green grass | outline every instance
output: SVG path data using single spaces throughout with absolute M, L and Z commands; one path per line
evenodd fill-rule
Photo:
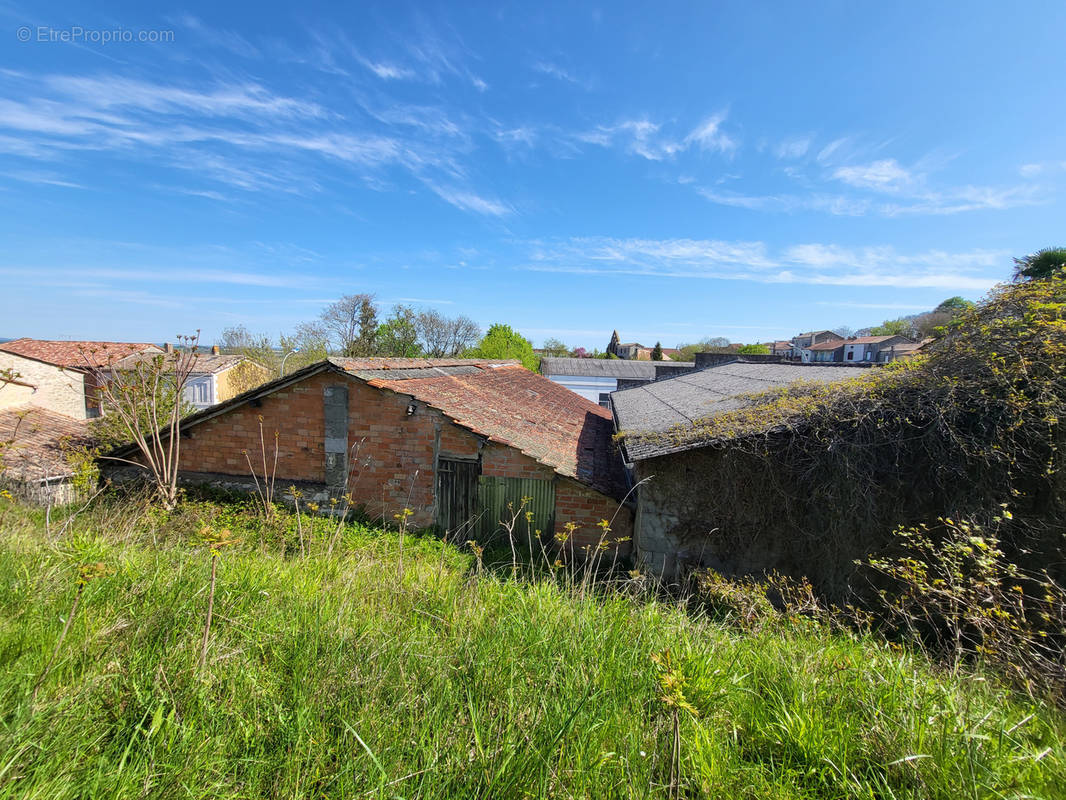
M 674 708 L 665 703 L 652 655 L 667 650 L 689 711 L 680 710 L 680 797 L 783 798 L 899 798 L 1062 797 L 1066 786 L 1065 724 L 1055 710 L 1012 695 L 980 675 L 945 676 L 917 657 L 862 638 L 831 633 L 811 624 L 772 624 L 750 633 L 707 620 L 675 604 L 636 598 L 623 591 L 576 592 L 549 578 L 532 583 L 478 570 L 470 555 L 426 537 L 406 536 L 402 579 L 397 535 L 354 525 L 346 528 L 332 556 L 326 556 L 327 524 L 319 520 L 306 558 L 299 557 L 290 519 L 284 557 L 277 537 L 245 509 L 198 503 L 167 518 L 118 503 L 91 510 L 60 531 L 65 516 L 54 513 L 49 534 L 39 513 L 0 503 L 0 798 L 284 797 L 381 798 L 669 797 Z M 197 672 L 211 557 L 195 536 L 202 522 L 228 527 L 245 541 L 221 555 L 207 669 Z M 89 582 L 53 668 L 33 695 L 75 598 L 78 563 L 102 561 L 114 571 Z

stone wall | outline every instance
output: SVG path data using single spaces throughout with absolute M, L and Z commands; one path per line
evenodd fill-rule
M 77 419 L 86 419 L 85 389 L 83 373 L 0 351 L 0 370 L 12 370 L 21 376 L 20 381 L 33 385 L 35 389 L 14 385 L 4 386 L 0 392 L 0 409 L 27 404 L 36 406 Z

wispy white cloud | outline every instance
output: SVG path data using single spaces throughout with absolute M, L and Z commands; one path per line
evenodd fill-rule
M 895 159 L 883 159 L 868 164 L 843 167 L 836 169 L 833 174 L 836 179 L 855 187 L 885 190 L 895 190 L 910 184 L 914 181 L 914 177 L 910 171 L 904 168 Z
M 432 182 L 427 182 L 427 186 L 442 199 L 457 208 L 483 215 L 497 217 L 507 216 L 514 212 L 513 208 L 497 199 L 484 197 L 473 192 L 446 186 L 442 186 Z
M 6 177 L 26 183 L 54 186 L 64 188 L 73 188 L 82 189 L 86 188 L 84 185 L 68 180 L 61 176 L 54 173 L 28 170 L 22 170 L 5 173 Z
M 725 155 L 733 153 L 738 146 L 737 141 L 721 129 L 726 116 L 725 112 L 719 112 L 706 119 L 682 138 L 677 138 L 664 132 L 662 124 L 645 117 L 623 120 L 611 125 L 603 125 L 573 134 L 572 139 L 580 143 L 606 147 L 620 147 L 626 152 L 653 161 L 663 161 L 691 149 L 716 152 Z
M 260 50 L 240 34 L 234 31 L 217 29 L 207 26 L 198 18 L 189 14 L 183 14 L 166 17 L 167 21 L 174 25 L 182 27 L 194 34 L 196 39 L 206 46 L 221 48 L 244 58 L 257 59 L 262 56 Z
M 538 61 L 531 65 L 532 69 L 537 72 L 557 79 L 561 81 L 573 84 L 581 84 L 580 80 L 568 70 L 557 64 L 549 61 Z
M 841 137 L 830 142 L 820 149 L 816 157 L 817 161 L 824 164 L 830 161 L 849 141 L 846 137 Z
M 976 250 L 958 253 L 933 250 L 905 255 L 888 246 L 852 248 L 828 244 L 798 244 L 774 251 L 764 242 L 678 239 L 651 240 L 595 237 L 529 243 L 529 257 L 523 268 L 538 271 L 601 275 L 638 275 L 662 278 L 696 278 L 751 281 L 762 283 L 799 283 L 821 285 L 954 289 L 959 291 L 984 290 L 1003 278 L 1009 255 L 998 251 Z
M 799 159 L 806 155 L 812 143 L 812 138 L 808 136 L 806 137 L 796 137 L 783 140 L 776 145 L 774 149 L 775 155 L 780 159 Z
M 720 111 L 706 119 L 686 136 L 685 141 L 686 145 L 696 144 L 701 150 L 710 150 L 725 154 L 731 153 L 737 149 L 737 142 L 722 130 L 722 125 L 727 115 L 725 111 Z
M 1033 178 L 1052 173 L 1066 171 L 1066 161 L 1047 161 L 1045 162 L 1040 162 L 1024 164 L 1019 169 L 1019 173 L 1022 177 L 1029 178 Z
M 389 188 L 384 172 L 398 169 L 419 183 L 448 187 L 435 193 L 450 204 L 479 215 L 501 216 L 511 211 L 504 202 L 483 197 L 471 183 L 468 155 L 474 146 L 471 132 L 476 124 L 465 118 L 453 119 L 445 109 L 435 106 L 361 101 L 370 123 L 362 126 L 311 98 L 289 96 L 250 82 L 172 85 L 111 75 L 50 75 L 41 79 L 10 73 L 5 78 L 19 83 L 26 100 L 0 99 L 0 151 L 60 164 L 70 152 L 89 150 L 119 154 L 125 160 L 141 158 L 197 174 L 199 178 L 245 192 L 315 193 L 340 176 L 335 167 L 340 162 L 356 180 Z M 219 198 L 217 186 L 184 186 L 177 191 Z M 70 185 L 80 182 L 64 174 L 60 179 Z
M 410 80 L 417 77 L 417 73 L 412 69 L 385 62 L 377 62 L 366 59 L 361 59 L 364 66 L 379 78 L 386 80 Z

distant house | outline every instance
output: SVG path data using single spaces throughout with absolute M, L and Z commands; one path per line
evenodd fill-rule
M 844 342 L 843 353 L 843 361 L 848 362 L 884 363 L 893 359 L 891 355 L 895 347 L 901 347 L 916 344 L 913 340 L 908 337 L 900 335 L 890 336 L 866 336 L 849 339 Z
M 65 378 L 58 377 L 60 373 L 46 368 L 31 368 L 25 360 L 16 370 L 32 376 L 27 381 L 36 385 L 42 399 L 27 402 L 77 418 L 92 418 L 100 415 L 100 406 L 97 394 L 96 375 L 100 370 L 131 354 L 148 352 L 160 353 L 163 349 L 151 343 L 119 342 L 76 340 L 45 340 L 22 338 L 0 343 L 0 354 L 9 354 L 50 366 L 69 373 Z M 5 368 L 4 356 L 0 356 L 0 369 Z M 80 398 L 81 408 L 77 408 L 76 396 Z
M 799 349 L 800 360 L 804 363 L 844 362 L 844 346 L 845 340 L 829 340 L 808 345 Z
M 198 410 L 207 408 L 226 401 L 269 380 L 272 376 L 269 370 L 246 356 L 221 354 L 218 346 L 214 346 L 209 353 L 188 354 L 194 359 L 184 393 L 184 400 Z M 115 371 L 130 370 L 157 357 L 159 353 L 139 353 L 120 360 L 111 367 Z
M 621 504 L 628 491 L 609 412 L 512 361 L 441 359 L 332 358 L 309 366 L 186 418 L 181 425 L 184 480 L 255 489 L 246 453 L 259 453 L 261 425 L 267 432 L 268 461 L 272 462 L 276 430 L 278 486 L 298 485 L 316 503 L 347 496 L 369 516 L 390 521 L 405 508 L 411 509 L 410 523 L 417 527 L 436 526 L 462 541 L 496 536 L 502 520 L 519 513 L 519 535 L 526 535 L 522 497 L 531 516 L 530 525 L 550 547 L 554 531 L 574 522 L 575 555 L 581 557 L 583 547 L 595 547 L 602 533 L 598 522 L 613 519 L 612 537 L 631 536 L 631 508 Z M 111 454 L 118 458 L 136 459 L 136 451 L 130 446 Z
M 0 410 L 19 407 L 34 407 L 41 408 L 79 420 L 85 419 L 88 413 L 85 392 L 85 373 L 80 370 L 67 368 L 35 359 L 0 350 Z
M 606 349 L 607 353 L 623 360 L 634 360 L 651 361 L 655 347 L 648 347 L 638 342 L 621 343 L 618 333 L 615 329 Z M 662 348 L 663 360 L 674 360 L 680 354 L 676 348 Z
M 794 355 L 799 353 L 801 350 L 806 349 L 813 345 L 833 341 L 842 342 L 845 337 L 828 330 L 821 330 L 802 333 L 792 338 L 791 345 Z
M 613 359 L 544 357 L 540 364 L 540 372 L 545 377 L 603 407 L 610 407 L 610 393 L 625 387 L 653 381 L 663 377 L 693 370 L 696 366 L 691 362 L 659 362 Z
M 921 353 L 924 348 L 934 340 L 930 337 L 919 342 L 913 342 L 897 344 L 891 344 L 886 347 L 884 345 L 879 352 L 879 357 L 881 361 L 886 362 L 911 358 Z
M 786 357 L 787 358 L 792 357 L 793 353 L 793 345 L 791 341 L 782 340 L 763 343 L 769 350 L 770 355 Z
M 737 361 L 614 393 L 611 397 L 616 428 L 623 435 L 622 450 L 637 488 L 637 512 L 634 530 L 635 554 L 642 567 L 657 575 L 672 577 L 685 565 L 708 565 L 725 572 L 741 573 L 776 567 L 774 551 L 748 543 L 752 533 L 746 529 L 719 531 L 722 520 L 757 510 L 735 507 L 732 500 L 701 490 L 700 475 L 729 468 L 717 443 L 699 439 L 698 422 L 749 406 L 758 393 L 798 381 L 827 383 L 854 376 L 854 371 L 831 366 L 771 363 L 749 363 Z M 774 425 L 773 417 L 766 419 L 767 430 Z

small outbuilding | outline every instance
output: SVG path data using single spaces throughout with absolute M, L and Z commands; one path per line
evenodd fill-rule
M 634 548 L 637 561 L 652 573 L 671 579 L 685 566 L 707 565 L 733 575 L 781 566 L 774 546 L 756 531 L 764 508 L 746 518 L 747 509 L 736 499 L 745 495 L 745 486 L 734 486 L 732 497 L 707 490 L 708 475 L 719 477 L 730 468 L 728 446 L 693 434 L 701 421 L 751 406 L 757 394 L 798 382 L 830 383 L 862 374 L 844 366 L 735 362 L 613 393 L 612 402 L 615 423 L 622 440 L 623 455 L 631 471 L 631 479 L 637 486 L 637 512 L 634 525 Z M 764 427 L 772 429 L 775 421 L 768 417 Z
M 608 543 L 627 546 L 632 527 L 632 509 L 624 503 L 628 489 L 609 411 L 510 360 L 331 358 L 270 382 L 184 419 L 181 428 L 181 461 L 184 481 L 254 489 L 256 480 L 274 478 L 279 496 L 292 484 L 321 504 L 347 496 L 368 515 L 390 523 L 406 508 L 411 509 L 410 524 L 419 527 L 437 526 L 453 538 L 487 539 L 499 531 L 501 522 L 523 507 L 533 515 L 529 525 L 547 540 L 570 523 L 576 526 L 573 547 L 596 547 L 601 535 L 600 520 L 612 522 Z M 136 449 L 130 446 L 111 454 L 118 458 L 136 458 Z

